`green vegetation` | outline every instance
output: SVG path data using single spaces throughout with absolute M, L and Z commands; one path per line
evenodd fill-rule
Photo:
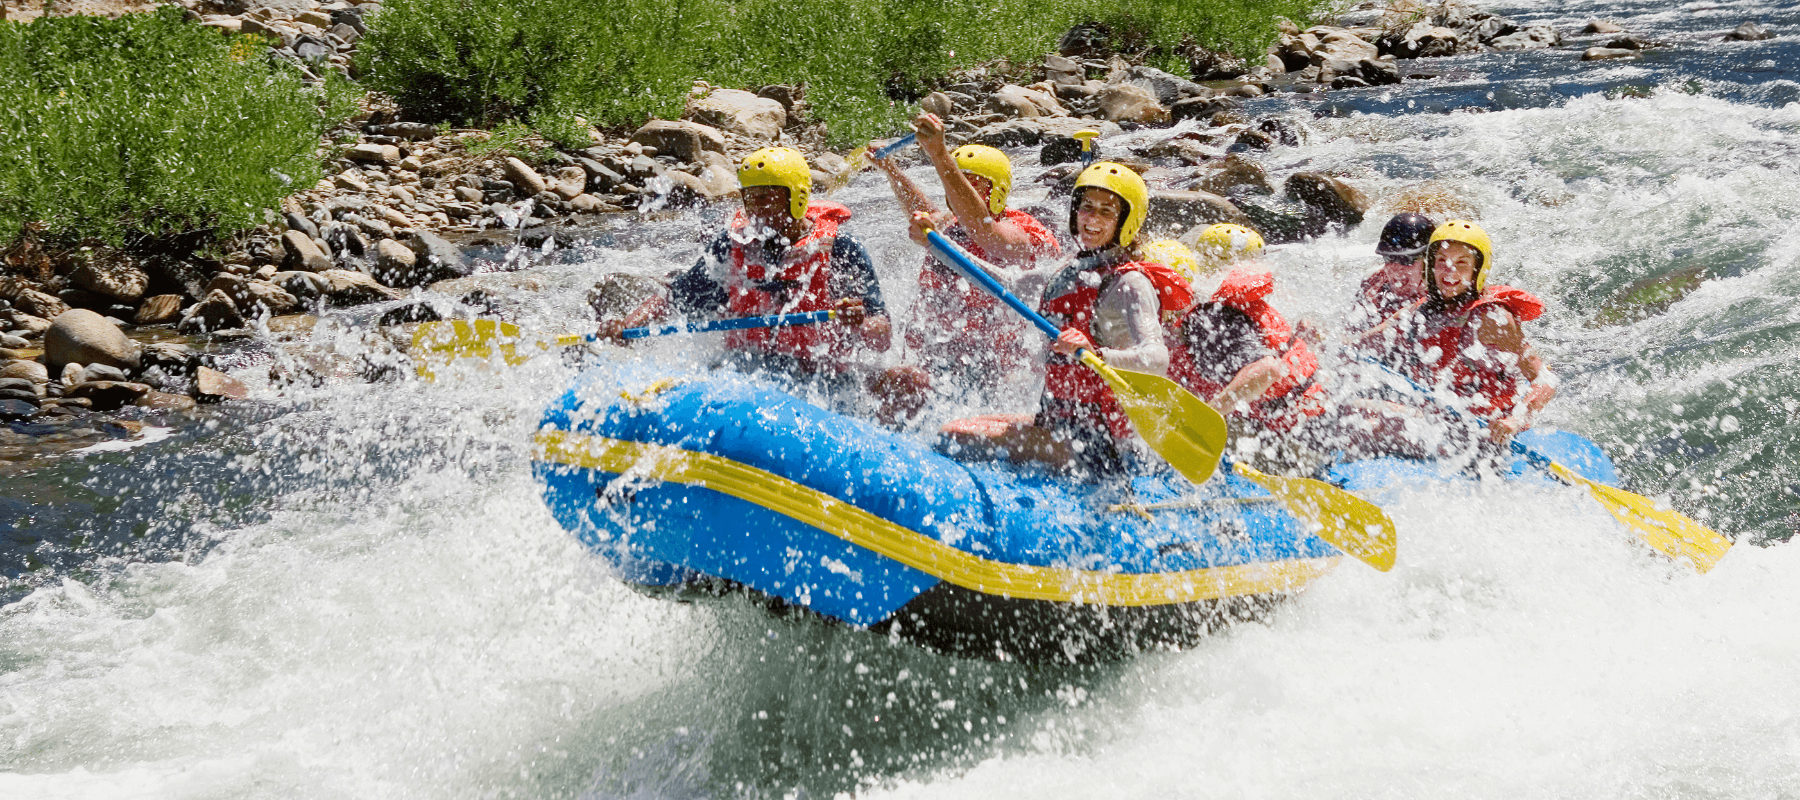
M 1179 52 L 1186 41 L 1255 58 L 1274 37 L 1274 18 L 1306 19 L 1321 3 L 1313 0 L 742 0 L 390 0 L 358 47 L 359 67 L 371 88 L 392 94 L 410 114 L 469 126 L 521 120 L 551 139 L 571 143 L 577 115 L 603 125 L 627 126 L 680 113 L 693 79 L 737 87 L 803 83 L 814 111 L 827 123 L 832 141 L 847 143 L 894 131 L 905 111 L 893 98 L 912 98 L 957 69 L 1000 58 L 1033 63 L 1076 23 L 1097 22 L 1108 27 L 1117 47 L 1148 54 L 1152 61 L 1181 73 Z
M 42 18 L 30 24 L 0 23 L 0 246 L 15 239 L 28 223 L 41 224 L 44 237 L 64 241 L 92 238 L 118 243 L 130 232 L 156 237 L 202 230 L 230 231 L 256 225 L 284 196 L 312 185 L 320 176 L 319 139 L 328 128 L 353 112 L 361 91 L 342 79 L 309 90 L 292 70 L 270 63 L 264 45 L 253 37 L 224 38 L 215 30 L 186 23 L 179 7 L 168 7 L 111 20 L 93 17 Z

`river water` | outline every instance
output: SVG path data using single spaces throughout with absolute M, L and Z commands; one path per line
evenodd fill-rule
M 526 443 L 541 409 L 573 373 L 556 359 L 438 382 L 363 383 L 353 375 L 374 310 L 326 318 L 301 348 L 329 380 L 279 387 L 141 446 L 60 457 L 0 476 L 5 606 L 0 609 L 0 797 L 318 798 L 1117 797 L 1796 797 L 1800 781 L 1800 550 L 1789 544 L 1800 508 L 1800 222 L 1800 9 L 1752 2 L 1587 5 L 1580 1 L 1494 9 L 1570 32 L 1599 15 L 1672 45 L 1639 61 L 1581 64 L 1570 49 L 1416 62 L 1441 77 L 1398 87 L 1261 100 L 1254 109 L 1305 118 L 1307 141 L 1267 155 L 1276 180 L 1302 167 L 1361 176 L 1380 198 L 1425 179 L 1473 206 L 1497 242 L 1497 279 L 1541 293 L 1550 309 L 1530 330 L 1565 381 L 1543 422 L 1592 436 L 1614 455 L 1635 491 L 1662 497 L 1740 541 L 1714 572 L 1700 577 L 1644 554 L 1584 494 L 1536 486 L 1440 486 L 1381 497 L 1401 530 L 1400 566 L 1385 575 L 1349 563 L 1262 623 L 1244 624 L 1193 649 L 1083 670 L 947 660 L 845 628 L 774 618 L 741 604 L 681 605 L 626 590 L 554 523 L 535 494 Z M 486 278 L 505 309 L 527 327 L 562 331 L 586 324 L 581 294 L 604 271 L 661 272 L 690 262 L 717 213 L 635 222 L 529 269 Z M 1343 310 L 1376 238 L 1371 224 L 1340 237 L 1274 249 L 1283 308 L 1327 320 Z M 850 204 L 899 308 L 917 259 L 883 186 L 867 175 L 834 198 Z M 1715 36 L 1748 19 L 1774 26 L 1778 40 L 1722 44 Z M 686 345 L 670 341 L 633 351 L 634 358 L 681 359 Z M 1693 290 L 1659 299 L 1645 288 L 1658 279 Z M 241 352 L 248 373 L 284 353 Z

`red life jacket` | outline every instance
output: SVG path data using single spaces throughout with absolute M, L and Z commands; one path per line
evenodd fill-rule
M 1503 307 L 1521 322 L 1535 320 L 1545 308 L 1542 300 L 1525 291 L 1505 285 L 1493 285 L 1461 306 L 1428 314 L 1421 308 L 1420 329 L 1409 363 L 1412 378 L 1423 385 L 1436 387 L 1447 383 L 1450 391 L 1470 401 L 1467 412 L 1490 421 L 1510 415 L 1522 390 L 1531 384 L 1515 364 L 1507 364 L 1494 353 L 1477 350 L 1477 319 L 1491 306 Z
M 1416 295 L 1409 296 L 1401 293 L 1401 288 L 1409 282 L 1406 277 L 1395 273 L 1409 270 L 1417 273 L 1423 269 L 1416 265 L 1388 262 L 1379 270 L 1365 278 L 1361 283 L 1358 309 L 1363 315 L 1364 328 L 1371 328 L 1387 319 L 1417 299 Z
M 1205 301 L 1193 304 L 1168 329 L 1171 346 L 1170 377 L 1204 399 L 1214 396 L 1228 385 L 1208 377 L 1199 365 L 1228 359 L 1229 353 L 1195 352 L 1185 329 L 1201 315 L 1218 315 L 1221 308 L 1239 312 L 1251 322 L 1266 348 L 1279 356 L 1287 369 L 1287 376 L 1270 386 L 1259 398 L 1251 402 L 1248 416 L 1277 432 L 1289 430 L 1304 416 L 1316 416 L 1324 412 L 1324 388 L 1311 381 L 1319 362 L 1305 340 L 1295 339 L 1287 322 L 1266 299 L 1274 287 L 1272 272 L 1237 269 L 1227 274 L 1218 289 Z
M 1186 280 L 1172 268 L 1157 262 L 1139 261 L 1095 268 L 1076 263 L 1067 267 L 1053 279 L 1040 306 L 1041 313 L 1060 329 L 1075 328 L 1093 340 L 1093 322 L 1098 297 L 1125 273 L 1138 272 L 1150 279 L 1158 294 L 1160 310 L 1164 314 L 1188 307 L 1194 298 Z M 1047 418 L 1068 420 L 1077 424 L 1098 418 L 1103 420 L 1113 436 L 1123 438 L 1131 434 L 1130 424 L 1109 387 L 1098 374 L 1072 357 L 1052 354 L 1047 365 L 1044 414 Z M 1084 273 L 1099 277 L 1092 285 L 1081 277 Z
M 952 348 L 960 347 L 987 352 L 1002 347 L 1023 352 L 1018 342 L 1021 325 L 1011 313 L 1001 311 L 1001 301 L 935 258 L 927 256 L 919 274 L 920 291 L 917 305 L 926 324 L 946 334 Z M 1025 231 L 1029 240 L 1034 264 L 1036 257 L 1059 255 L 1061 251 L 1053 233 L 1034 217 L 1023 211 L 1007 208 L 1002 216 Z M 946 236 L 976 257 L 991 261 L 985 250 L 969 238 L 964 227 L 958 226 L 946 230 Z M 916 348 L 926 343 L 914 333 L 908 344 Z
M 762 245 L 745 247 L 748 219 L 741 209 L 730 223 L 731 236 L 730 256 L 732 268 L 725 279 L 728 296 L 726 310 L 735 317 L 805 312 L 830 309 L 838 299 L 830 295 L 831 257 L 838 227 L 852 216 L 849 208 L 832 202 L 816 202 L 808 206 L 805 217 L 810 224 L 806 233 L 783 251 L 777 264 L 765 264 Z M 852 346 L 843 328 L 824 324 L 732 331 L 727 337 L 727 347 L 791 356 L 816 363 L 830 356 L 846 356 Z

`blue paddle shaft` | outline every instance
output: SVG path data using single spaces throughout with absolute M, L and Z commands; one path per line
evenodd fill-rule
M 684 333 L 694 333 L 803 325 L 830 321 L 834 312 L 827 310 L 820 311 L 719 320 L 654 327 L 643 327 L 627 329 L 621 332 L 622 338 L 633 339 Z
M 1029 320 L 1041 331 L 1053 339 L 1058 337 L 1061 331 L 1047 319 L 1030 307 L 972 262 L 967 254 L 935 230 L 931 230 L 926 233 L 932 250 L 937 257 L 1002 301 Z
M 877 160 L 887 158 L 902 149 L 914 143 L 916 139 L 916 133 L 911 133 L 897 140 L 874 151 L 872 158 Z

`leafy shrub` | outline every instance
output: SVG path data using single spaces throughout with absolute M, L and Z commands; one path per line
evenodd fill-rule
M 806 84 L 808 100 L 840 144 L 893 131 L 904 113 L 893 98 L 915 96 L 956 69 L 999 58 L 1030 62 L 1052 49 L 1062 33 L 1077 23 L 1100 22 L 1122 37 L 1119 43 L 1144 48 L 1164 67 L 1175 65 L 1183 41 L 1254 57 L 1274 38 L 1274 17 L 1305 19 L 1320 5 L 1316 0 L 748 0 L 403 0 L 389 0 L 358 48 L 359 68 L 372 88 L 392 94 L 408 112 L 428 120 L 480 126 L 517 118 L 541 130 L 579 115 L 604 125 L 629 126 L 679 113 L 695 78 L 726 86 Z
M 272 65 L 256 37 L 225 38 L 213 29 L 185 23 L 180 7 L 166 6 L 150 13 L 128 15 L 116 20 L 92 17 L 42 18 L 29 24 L 0 23 L 0 244 L 15 238 L 26 223 L 42 223 L 45 236 L 60 239 L 96 238 L 117 242 L 129 231 L 159 236 L 210 229 L 229 230 L 253 226 L 286 195 L 313 184 L 320 177 L 319 136 L 353 110 L 356 92 L 342 80 L 309 90 L 292 70 Z

